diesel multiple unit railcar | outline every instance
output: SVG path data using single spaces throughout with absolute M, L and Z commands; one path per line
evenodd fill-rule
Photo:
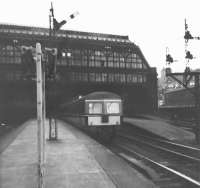
M 108 92 L 94 92 L 84 96 L 80 96 L 76 99 L 75 99 L 70 102 L 66 103 L 61 106 L 61 111 L 62 117 L 76 125 L 83 128 L 88 129 L 93 132 L 98 133 L 100 136 L 113 138 L 115 134 L 116 128 L 117 126 L 121 125 L 122 113 L 122 101 L 121 97 L 114 93 Z

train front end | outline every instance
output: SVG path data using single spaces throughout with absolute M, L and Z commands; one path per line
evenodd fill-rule
M 87 125 L 90 126 L 117 126 L 121 124 L 122 108 L 122 100 L 119 98 L 110 98 L 112 99 L 107 98 L 103 99 L 91 99 L 85 100 L 85 111 L 87 115 Z

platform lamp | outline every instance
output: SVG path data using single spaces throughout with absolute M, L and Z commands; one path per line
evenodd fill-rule
M 193 37 L 189 30 L 188 29 L 188 25 L 185 18 L 185 33 L 184 37 L 185 41 L 185 53 L 186 67 L 183 73 L 172 73 L 171 68 L 166 68 L 166 76 L 173 78 L 176 81 L 186 89 L 194 96 L 195 102 L 195 123 L 196 125 L 194 129 L 195 137 L 197 144 L 200 144 L 200 98 L 199 94 L 200 84 L 200 72 L 196 71 L 191 71 L 189 65 L 190 60 L 194 59 L 195 58 L 187 48 L 188 48 L 188 42 L 191 40 L 200 40 L 200 37 Z M 167 54 L 166 59 L 166 63 L 169 65 L 174 62 L 172 57 L 171 59 Z M 194 77 L 195 84 L 194 89 L 188 86 L 190 82 Z M 177 76 L 180 76 L 184 79 L 182 80 L 178 79 Z

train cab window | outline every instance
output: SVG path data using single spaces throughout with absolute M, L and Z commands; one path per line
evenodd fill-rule
M 92 114 L 97 114 L 102 113 L 102 103 L 89 103 L 89 113 Z
M 120 113 L 120 107 L 119 103 L 115 102 L 110 102 L 106 103 L 106 109 L 107 113 L 111 114 L 114 113 Z

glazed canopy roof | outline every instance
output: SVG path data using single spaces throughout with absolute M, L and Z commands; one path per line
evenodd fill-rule
M 131 42 L 128 37 L 129 36 L 118 35 L 108 34 L 98 33 L 86 32 L 67 30 L 58 30 L 60 31 L 56 32 L 56 37 L 59 38 L 64 38 L 89 40 L 107 41 L 111 42 L 128 43 L 132 43 Z M 49 29 L 47 28 L 38 27 L 22 26 L 17 25 L 1 24 L 0 22 L 0 33 L 15 34 L 21 34 L 34 35 L 48 37 L 49 35 Z

